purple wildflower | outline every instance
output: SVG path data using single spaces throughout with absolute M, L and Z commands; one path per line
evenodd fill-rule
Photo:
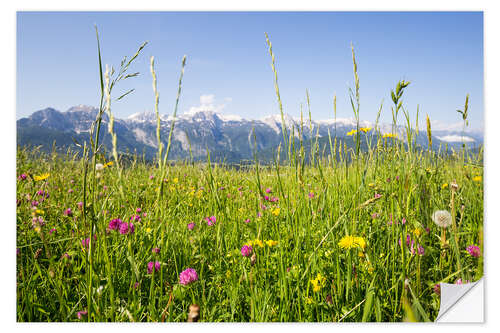
M 188 268 L 179 274 L 179 283 L 183 285 L 187 285 L 198 280 L 198 276 L 196 271 L 192 268 Z
M 469 282 L 471 281 L 467 280 L 464 282 L 463 282 L 461 278 L 459 278 L 455 283 L 455 284 L 460 285 L 464 284 L 462 283 L 471 283 Z
M 39 202 L 35 200 L 31 202 L 31 206 L 33 207 L 37 207 L 39 204 Z
M 418 245 L 417 250 L 418 255 L 422 256 L 423 254 L 424 256 L 425 251 L 422 245 Z
M 375 193 L 374 196 L 375 199 L 377 199 L 381 197 L 381 194 Z
M 476 258 L 480 256 L 481 254 L 480 248 L 479 247 L 474 245 L 471 245 L 466 248 L 467 252 L 472 256 Z
M 252 253 L 253 250 L 251 246 L 244 245 L 241 249 L 241 254 L 245 257 L 249 257 Z
M 88 312 L 84 310 L 82 311 L 78 311 L 77 314 L 78 319 L 82 319 L 82 317 L 88 314 Z
M 67 208 L 64 212 L 63 214 L 66 216 L 71 217 L 73 214 L 71 208 Z
M 250 221 L 251 223 L 251 220 L 247 218 L 244 222 L 248 224 Z
M 433 288 L 433 292 L 437 294 L 438 295 L 442 294 L 441 293 L 441 291 L 440 284 L 435 284 Z
M 154 179 L 154 175 L 150 175 L 149 178 L 150 180 Z
M 153 271 L 153 267 L 155 272 L 159 271 L 161 267 L 161 263 L 157 261 L 158 262 L 148 262 L 147 268 L 148 274 L 152 274 Z
M 32 222 L 33 227 L 41 227 L 45 225 L 45 223 L 43 219 L 43 217 L 39 216 L 37 217 L 33 217 Z
M 56 228 L 52 228 L 51 230 L 50 228 L 49 234 L 51 234 L 55 232 L 56 232 Z
M 192 222 L 187 225 L 187 226 L 189 230 L 193 230 L 195 226 L 195 224 L 196 223 Z
M 118 230 L 120 233 L 121 234 L 127 234 L 129 230 L 129 224 L 125 222 L 123 222 L 119 224 Z
M 374 213 L 371 215 L 372 219 L 376 219 L 378 217 L 378 213 Z
M 406 224 L 406 220 L 403 216 L 401 223 L 402 223 L 402 225 Z
M 68 193 L 72 193 L 75 191 L 72 189 L 68 189 Z
M 82 209 L 83 207 L 83 202 L 78 202 L 77 205 L 79 209 Z
M 310 199 L 314 198 L 315 194 L 313 192 L 309 192 L 308 196 L 309 196 Z
M 272 193 L 272 189 L 270 188 L 266 188 L 265 191 L 267 193 Z
M 25 180 L 27 177 L 28 176 L 24 173 L 23 173 L 17 178 L 21 180 Z
M 204 219 L 206 220 L 208 225 L 211 226 L 213 226 L 216 222 L 216 218 L 215 216 L 211 216 Z
M 159 248 L 156 247 L 152 249 L 152 253 L 159 254 L 160 252 L 160 248 Z
M 141 211 L 141 208 L 137 208 L 136 211 L 137 214 L 141 213 L 142 209 Z
M 109 223 L 108 228 L 111 230 L 117 230 L 119 226 L 123 223 L 121 219 L 112 219 Z
M 82 241 L 82 245 L 86 250 L 88 247 L 90 242 L 90 238 L 85 238 L 87 239 L 83 239 Z

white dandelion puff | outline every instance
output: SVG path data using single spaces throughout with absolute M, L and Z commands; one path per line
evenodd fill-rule
M 446 228 L 452 224 L 452 217 L 450 213 L 448 211 L 444 210 L 438 210 L 440 211 L 435 211 L 431 217 L 435 224 L 440 227 L 442 228 Z
M 104 169 L 104 165 L 100 163 L 97 163 L 95 166 L 95 170 L 98 171 L 102 171 Z

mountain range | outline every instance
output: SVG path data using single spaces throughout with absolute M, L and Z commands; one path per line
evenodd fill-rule
M 271 160 L 274 152 L 283 139 L 280 113 L 256 120 L 245 119 L 235 115 L 228 115 L 208 110 L 185 113 L 176 117 L 169 159 L 176 160 L 188 158 L 192 155 L 194 160 L 206 160 L 207 148 L 213 160 L 224 160 L 228 162 L 239 162 L 253 159 L 254 145 L 253 129 L 254 129 L 258 155 L 261 160 Z M 90 106 L 79 105 L 62 112 L 49 107 L 35 112 L 31 116 L 17 120 L 17 146 L 40 146 L 44 150 L 50 150 L 54 143 L 58 149 L 77 148 L 75 142 L 89 142 L 89 131 L 98 114 L 98 109 Z M 115 119 L 114 128 L 117 138 L 118 152 L 142 155 L 149 160 L 155 159 L 157 150 L 156 131 L 157 121 L 155 113 L 146 111 L 134 114 L 125 119 Z M 321 152 L 325 150 L 329 154 L 328 133 L 352 145 L 353 139 L 346 134 L 357 127 L 354 119 L 339 118 L 315 121 L 303 120 L 303 137 L 306 149 L 310 146 L 311 139 L 317 136 Z M 452 147 L 460 147 L 463 140 L 471 147 L 477 147 L 483 143 L 483 132 L 478 130 L 467 130 L 463 136 L 461 129 L 451 128 L 442 130 L 433 130 L 433 148 L 438 148 L 442 143 Z M 173 117 L 160 114 L 161 138 L 165 148 Z M 294 134 L 298 142 L 301 120 L 285 114 L 284 119 L 289 132 Z M 107 132 L 108 116 L 103 114 L 101 128 L 101 140 L 108 151 L 111 151 L 111 137 Z M 424 128 L 417 136 L 417 145 L 427 148 L 427 135 Z M 380 123 L 377 128 L 382 134 L 392 132 L 392 125 Z M 398 137 L 404 140 L 406 134 L 404 126 L 397 126 Z M 373 127 L 374 123 L 360 120 L 360 127 Z

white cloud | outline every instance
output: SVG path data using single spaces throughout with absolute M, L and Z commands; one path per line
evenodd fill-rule
M 214 103 L 215 99 L 215 95 L 211 94 L 207 95 L 201 95 L 200 98 L 200 103 L 203 105 L 210 105 Z
M 446 142 L 462 142 L 462 140 L 465 142 L 473 142 L 475 141 L 473 138 L 465 136 L 455 135 L 446 135 L 448 136 L 436 137 L 439 139 Z
M 217 104 L 216 99 L 214 94 L 205 94 L 200 96 L 200 105 L 196 106 L 192 106 L 186 113 L 190 114 L 202 111 L 211 111 L 221 113 L 228 103 L 229 104 L 232 100 L 232 98 L 228 97 L 224 98 L 224 103 L 218 103 Z

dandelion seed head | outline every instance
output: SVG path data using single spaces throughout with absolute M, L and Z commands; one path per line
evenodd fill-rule
M 435 212 L 434 212 L 431 218 L 437 226 L 442 227 L 440 228 L 445 228 L 449 227 L 452 223 L 452 217 L 450 213 L 448 211 L 444 210 L 439 210 Z

